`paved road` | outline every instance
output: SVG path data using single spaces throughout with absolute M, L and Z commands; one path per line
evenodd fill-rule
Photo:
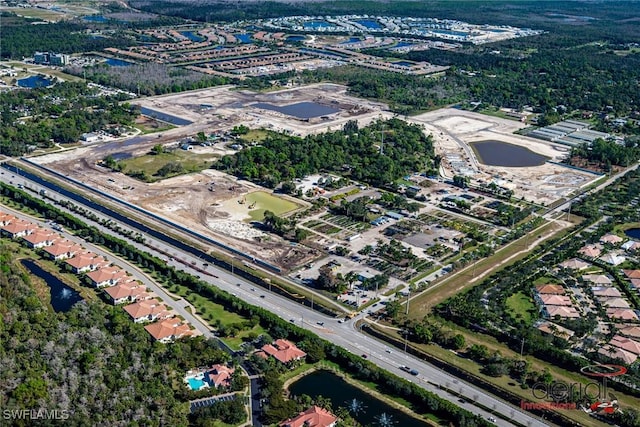
M 368 359 L 373 363 L 408 380 L 413 382 L 445 399 L 458 404 L 473 413 L 488 418 L 494 415 L 478 406 L 474 402 L 501 415 L 496 424 L 502 426 L 515 425 L 510 421 L 526 426 L 542 426 L 549 425 L 538 418 L 493 396 L 485 391 L 461 380 L 413 356 L 394 350 L 389 354 L 387 345 L 354 329 L 356 319 L 343 323 L 278 295 L 269 292 L 226 271 L 210 266 L 204 267 L 201 260 L 177 248 L 168 246 L 164 243 L 145 235 L 145 244 L 157 249 L 151 249 L 135 242 L 131 243 L 161 258 L 167 258 L 159 251 L 174 254 L 168 263 L 181 270 L 200 277 L 212 285 L 227 291 L 252 304 L 262 307 L 299 326 L 312 331 L 323 338 L 359 355 L 366 354 Z M 463 404 L 458 402 L 458 398 L 439 388 L 438 385 L 454 390 L 470 402 Z M 404 365 L 409 366 L 419 371 L 420 375 L 416 377 L 398 369 Z M 9 181 L 9 176 L 5 170 L 4 175 L 0 175 L 0 180 Z M 49 191 L 48 197 L 66 199 Z M 99 217 L 105 217 L 101 212 L 92 212 Z M 34 183 L 27 184 L 39 188 Z M 20 177 L 20 181 L 25 181 L 24 177 Z M 130 229 L 123 224 L 122 228 Z M 92 223 L 84 218 L 85 222 Z

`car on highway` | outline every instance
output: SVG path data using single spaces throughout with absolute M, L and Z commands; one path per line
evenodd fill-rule
M 249 289 L 254 292 L 257 290 L 254 288 Z
M 292 323 L 295 323 L 295 319 L 290 319 L 288 320 Z
M 324 324 L 325 323 L 320 321 L 316 323 L 320 326 L 323 326 Z
M 265 298 L 265 295 L 263 294 L 259 296 L 261 297 L 259 298 Z
M 368 357 L 367 354 L 362 354 L 361 357 L 365 359 L 369 358 Z

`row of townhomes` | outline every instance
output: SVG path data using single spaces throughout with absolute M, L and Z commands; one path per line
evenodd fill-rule
M 107 299 L 115 305 L 124 305 L 124 309 L 136 323 L 149 323 L 144 327 L 155 340 L 165 343 L 181 338 L 200 334 L 189 323 L 181 319 L 154 294 L 126 271 L 114 265 L 104 257 L 86 249 L 81 245 L 67 239 L 57 232 L 4 212 L 0 212 L 0 231 L 3 235 L 13 239 L 21 239 L 30 248 L 41 251 L 52 260 L 66 264 L 70 270 L 76 274 L 85 276 L 87 281 L 95 288 L 103 290 Z
M 551 283 L 540 283 L 533 288 L 533 297 L 540 311 L 541 319 L 536 326 L 544 333 L 560 337 L 571 343 L 571 347 L 581 352 L 595 354 L 597 358 L 603 361 L 613 360 L 629 366 L 640 362 L 640 309 L 636 302 L 640 296 L 640 270 L 629 266 L 637 266 L 640 249 L 640 242 L 613 234 L 608 234 L 601 237 L 598 242 L 585 245 L 579 250 L 576 258 L 567 260 L 560 264 L 553 275 L 555 280 Z M 595 327 L 584 336 L 578 337 L 571 328 L 576 322 L 590 320 Z

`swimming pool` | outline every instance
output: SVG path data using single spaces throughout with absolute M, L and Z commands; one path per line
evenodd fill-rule
M 202 379 L 190 378 L 188 380 L 189 385 L 192 390 L 197 391 L 205 387 L 207 385 L 206 384 Z

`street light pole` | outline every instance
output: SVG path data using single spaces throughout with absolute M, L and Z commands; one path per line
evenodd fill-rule
M 409 286 L 409 289 L 407 298 L 406 309 L 406 313 L 404 314 L 408 315 L 409 311 L 409 304 L 411 289 Z

